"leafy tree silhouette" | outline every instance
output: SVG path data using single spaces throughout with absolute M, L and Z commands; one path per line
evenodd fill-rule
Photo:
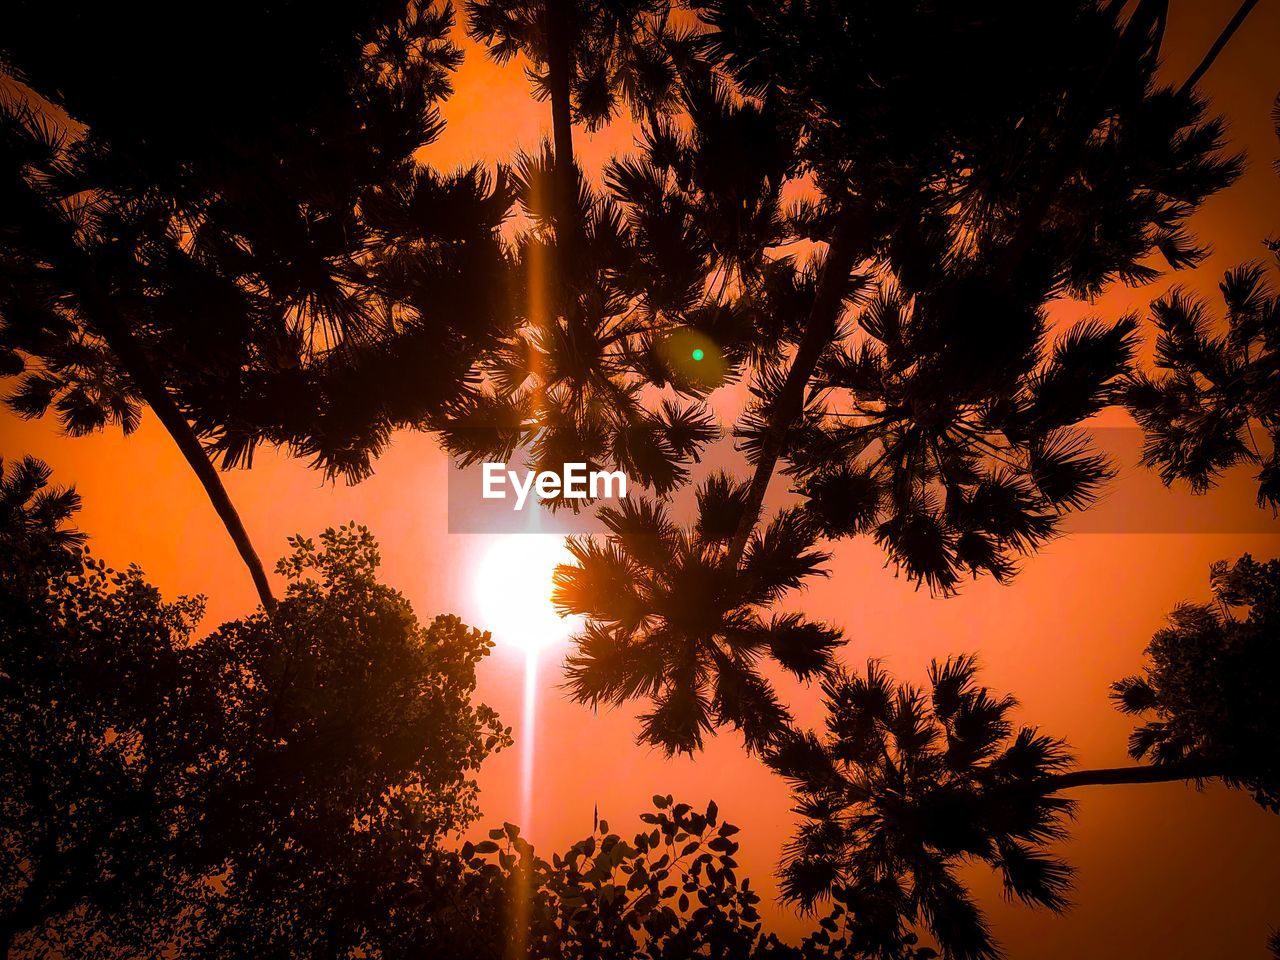
M 420 626 L 402 595 L 376 581 L 378 550 L 369 532 L 353 525 L 325 532 L 318 545 L 299 537 L 278 570 L 291 583 L 273 615 L 261 611 L 195 639 L 204 604 L 199 598 L 166 603 L 135 567 L 116 573 L 82 550 L 83 536 L 67 525 L 78 505 L 73 492 L 50 487 L 48 467 L 29 459 L 0 474 L 0 645 L 5 665 L 0 716 L 0 835 L 0 956 L 25 957 L 55 952 L 68 957 L 418 956 L 426 949 L 466 960 L 500 960 L 518 939 L 531 958 L 678 960 L 689 956 L 789 960 L 869 956 L 865 912 L 837 907 L 814 935 L 795 948 L 762 931 L 756 891 L 738 875 L 736 827 L 721 820 L 714 802 L 703 812 L 660 795 L 631 843 L 598 822 L 594 835 L 547 862 L 539 859 L 511 823 L 454 852 L 444 844 L 477 817 L 474 770 L 489 752 L 510 742 L 491 710 L 471 704 L 476 666 L 489 640 L 448 616 Z M 934 957 L 904 931 L 894 957 Z
M 720 820 L 714 801 L 703 814 L 668 797 L 654 796 L 655 811 L 640 816 L 647 826 L 630 841 L 610 832 L 608 822 L 600 821 L 591 835 L 547 862 L 539 858 L 512 823 L 490 832 L 488 841 L 465 845 L 462 852 L 477 872 L 505 889 L 512 905 L 527 896 L 528 937 L 522 946 L 530 959 L 559 957 L 603 960 L 668 960 L 690 956 L 753 957 L 760 938 L 759 899 L 747 879 L 739 882 L 735 872 L 738 828 Z M 500 935 L 512 936 L 510 923 L 494 924 Z
M 1154 772 L 1168 772 L 1174 778 L 1218 779 L 1231 787 L 1247 789 L 1262 807 L 1280 813 L 1280 758 L 1276 726 L 1280 705 L 1275 686 L 1267 680 L 1280 668 L 1280 654 L 1274 641 L 1280 616 L 1280 561 L 1257 562 L 1248 553 L 1233 563 L 1219 562 L 1211 567 L 1212 604 L 1183 603 L 1171 613 L 1168 626 L 1156 633 L 1147 649 L 1148 663 L 1143 673 L 1120 681 L 1114 685 L 1114 699 L 1121 710 L 1149 719 L 1133 731 L 1129 751 L 1135 759 L 1149 761 Z
M 1118 5 L 1062 4 L 1015 12 L 997 3 L 976 13 L 928 4 L 722 4 L 700 5 L 702 68 L 679 73 L 687 125 L 658 117 L 647 122 L 641 152 L 606 170 L 607 198 L 583 187 L 584 209 L 620 211 L 618 231 L 591 230 L 623 254 L 587 288 L 617 321 L 610 336 L 585 336 L 581 354 L 636 390 L 654 386 L 693 396 L 749 372 L 753 402 L 733 432 L 755 468 L 718 559 L 730 574 L 742 572 L 771 477 L 783 462 L 804 502 L 786 526 L 831 536 L 871 533 L 907 576 L 942 594 L 954 592 L 964 574 L 1011 577 L 1020 559 L 1054 535 L 1065 513 L 1090 505 L 1111 470 L 1076 427 L 1117 398 L 1134 348 L 1134 321 L 1085 321 L 1048 342 L 1048 307 L 1057 297 L 1094 295 L 1112 283 L 1150 280 L 1152 252 L 1174 269 L 1197 263 L 1202 254 L 1184 228 L 1189 212 L 1236 177 L 1241 161 L 1222 152 L 1222 126 L 1193 92 L 1158 88 L 1154 76 L 1162 23 L 1149 3 L 1122 19 Z M 587 702 L 652 701 L 656 718 L 678 688 L 687 718 L 663 745 L 681 751 L 701 741 L 688 732 L 716 713 L 705 696 L 710 679 L 646 643 L 619 643 L 609 597 L 584 595 L 588 585 L 617 582 L 613 553 L 582 554 L 561 581 L 578 584 L 564 608 L 606 618 L 589 626 L 570 685 Z M 597 438 L 579 454 L 608 451 L 611 426 L 591 431 L 555 412 L 542 423 L 519 412 L 519 397 L 537 397 L 536 365 L 518 349 L 505 364 L 523 393 L 495 391 L 479 420 L 503 425 L 460 451 L 477 459 L 486 443 L 507 453 L 520 443 L 519 427 Z M 704 379 L 671 356 L 701 339 L 716 348 L 716 376 Z M 659 459 L 678 471 L 713 434 L 709 427 L 693 444 L 669 443 Z M 645 609 L 621 629 L 637 638 L 667 630 L 664 616 Z M 1045 54 L 1039 37 L 1064 38 L 1071 55 Z M 808 186 L 810 199 L 789 203 L 787 191 Z M 720 627 L 704 622 L 694 636 L 713 636 Z M 671 471 L 658 493 L 682 479 Z
M 179 47 L 172 44 L 170 12 L 151 2 L 112 15 L 80 10 L 69 24 L 47 5 L 22 0 L 13 11 L 2 49 L 7 70 L 35 92 L 0 109 L 4 156 L 0 233 L 5 289 L 0 305 L 3 374 L 21 377 L 16 408 L 29 417 L 53 409 L 73 436 L 115 424 L 130 432 L 138 425 L 140 403 L 152 408 L 200 479 L 250 571 L 265 607 L 272 603 L 266 573 L 212 463 L 247 466 L 258 442 L 286 445 L 333 475 L 362 478 L 396 426 L 420 426 L 470 388 L 472 362 L 511 315 L 500 280 L 507 263 L 496 232 L 512 201 L 505 185 L 477 167 L 447 175 L 415 164 L 413 153 L 443 130 L 437 107 L 462 54 L 448 39 L 453 14 L 434 3 L 384 4 L 319 15 L 304 4 L 234 4 Z M 184 84 L 156 82 L 172 68 Z
M 467 0 L 468 33 L 487 46 L 493 59 L 503 64 L 522 54 L 530 64 L 528 72 L 539 99 L 548 99 L 551 103 L 554 153 L 547 166 L 551 173 L 548 193 L 559 229 L 558 238 L 564 263 L 573 260 L 582 228 L 576 204 L 580 186 L 573 145 L 573 126 L 576 121 L 594 131 L 612 119 L 623 102 L 635 113 L 654 114 L 668 107 L 677 85 L 677 62 L 688 57 L 686 32 L 673 29 L 669 21 L 672 5 L 668 0 Z
M 157 956 L 174 949 L 193 956 L 294 955 L 326 943 L 339 952 L 364 938 L 371 904 L 405 903 L 462 870 L 438 845 L 477 816 L 473 771 L 488 753 L 510 741 L 491 709 L 471 703 L 477 662 L 488 651 L 489 639 L 448 616 L 420 625 L 403 596 L 376 581 L 377 549 L 368 532 L 353 525 L 325 532 L 319 545 L 298 538 L 280 570 L 290 583 L 276 610 L 227 623 L 202 640 L 193 636 L 204 609 L 199 598 L 165 602 L 135 566 L 118 573 L 81 551 L 67 526 L 75 499 L 47 486 L 47 469 L 30 461 L 4 475 L 0 538 L 7 546 L 0 569 L 0 638 L 4 667 L 0 716 L 0 848 L 0 956 Z M 451 929 L 441 920 L 432 933 L 444 939 Z
M 1235 563 L 1213 565 L 1213 604 L 1179 606 L 1149 646 L 1145 673 L 1116 682 L 1113 695 L 1120 709 L 1147 719 L 1130 737 L 1131 756 L 1148 763 L 1130 767 L 1074 770 L 1064 742 L 1012 724 L 1013 697 L 997 697 L 975 684 L 975 659 L 963 656 L 930 665 L 930 692 L 893 681 L 873 662 L 863 674 L 835 673 L 822 685 L 828 710 L 825 736 L 792 730 L 771 748 L 767 762 L 792 783 L 804 822 L 787 851 L 782 870 L 784 894 L 810 910 L 823 897 L 862 906 L 884 937 L 886 957 L 910 925 L 928 929 L 946 955 L 960 960 L 1000 955 L 983 915 L 955 871 L 964 865 L 983 861 L 1001 873 L 1007 893 L 1027 903 L 1059 911 L 1068 907 L 1072 867 L 1044 847 L 1064 837 L 1074 802 L 1061 794 L 1078 786 L 1214 780 L 1249 791 L 1263 808 L 1280 812 L 1280 757 L 1276 750 L 1279 707 L 1270 678 L 1278 667 L 1274 638 L 1280 595 L 1280 561 L 1256 562 L 1247 555 Z
M 960 348 L 921 354 L 917 344 L 930 338 L 929 321 L 900 296 L 889 292 L 876 299 L 859 318 L 866 337 L 856 352 L 838 346 L 821 362 L 812 383 L 820 395 L 794 427 L 789 468 L 807 498 L 806 509 L 828 537 L 871 533 L 909 577 L 945 594 L 955 591 L 962 571 L 988 573 L 1003 582 L 1016 572 L 1015 558 L 1031 553 L 1053 536 L 1064 513 L 1091 505 L 1111 471 L 1107 459 L 1091 449 L 1087 435 L 1074 427 L 1111 403 L 1121 376 L 1128 370 L 1136 340 L 1132 317 L 1111 326 L 1088 320 L 1061 335 L 1044 357 L 1037 347 L 1021 357 L 994 395 L 982 384 L 965 385 L 973 357 Z M 745 428 L 750 445 L 766 428 L 763 417 Z
M 1275 348 L 1280 327 L 1280 299 L 1267 282 L 1267 270 L 1262 263 L 1251 263 L 1227 272 L 1220 286 L 1225 306 L 1225 330 L 1217 333 L 1206 301 L 1178 289 L 1152 305 L 1153 320 L 1159 331 L 1156 347 L 1157 375 L 1135 372 L 1125 390 L 1125 402 L 1146 434 L 1143 463 L 1157 469 L 1166 485 L 1178 480 L 1187 482 L 1194 493 L 1206 492 L 1226 468 L 1242 463 L 1258 465 L 1258 505 L 1280 511 L 1280 460 L 1276 459 L 1280 429 L 1280 394 L 1276 387 L 1280 361 Z M 1278 97 L 1274 113 L 1277 137 L 1280 138 L 1280 101 Z M 1270 445 L 1270 450 L 1260 447 L 1254 425 Z M 1280 240 L 1267 243 L 1280 261 Z
M 905 375 L 902 416 L 926 453 L 931 439 L 949 432 L 963 436 L 981 418 L 983 434 L 1001 433 L 999 420 L 1018 390 L 1017 380 L 1035 368 L 1043 308 L 1054 297 L 1095 293 L 1112 280 L 1145 280 L 1152 274 L 1141 261 L 1155 250 L 1174 268 L 1196 262 L 1200 254 L 1183 229 L 1184 215 L 1238 173 L 1238 161 L 1220 157 L 1221 122 L 1202 120 L 1203 104 L 1190 92 L 1157 89 L 1153 78 L 1160 37 L 1158 4 L 1141 4 L 1125 22 L 1119 5 L 1045 5 L 1029 18 L 994 3 L 980 15 L 924 5 L 724 3 L 701 8 L 713 28 L 711 42 L 746 91 L 780 99 L 793 111 L 802 134 L 799 150 L 824 192 L 826 224 L 815 238 L 830 241 L 821 281 L 788 372 L 761 380 L 756 417 L 742 431 L 757 463 L 746 514 L 730 554 L 742 551 L 777 463 L 811 439 L 812 431 L 797 431 L 818 391 L 811 382 L 833 341 L 842 337 L 843 295 L 851 269 L 870 256 L 892 270 L 910 329 L 909 352 L 890 359 Z M 970 533 L 962 516 L 977 484 L 966 469 L 948 476 L 945 457 L 915 454 L 896 481 L 919 502 L 911 515 L 880 533 L 909 574 L 945 591 L 966 563 L 955 555 L 956 541 Z M 1091 327 L 1077 336 L 1104 340 L 1093 358 L 1082 351 L 1067 376 L 1081 381 L 1076 398 L 1103 397 L 1127 351 L 1115 349 L 1122 337 Z M 1007 572 L 1008 551 L 1024 544 L 1002 542 L 979 527 L 978 569 Z M 1039 32 L 1072 39 L 1070 62 L 1044 57 Z M 869 312 L 872 339 L 897 333 L 876 327 L 884 310 Z M 890 406 L 888 397 L 872 371 L 870 396 Z M 863 472 L 840 457 L 832 457 L 832 472 Z M 1034 495 L 1021 504 L 1023 514 L 1044 509 Z M 1005 65 L 1017 66 L 1018 85 L 1006 83 Z M 1020 459 L 1016 432 L 1009 453 Z
M 975 660 L 961 657 L 930 665 L 931 693 L 894 681 L 872 662 L 863 674 L 836 673 L 822 685 L 828 709 L 826 738 L 796 731 L 781 740 L 769 756 L 769 764 L 792 783 L 804 823 L 787 850 L 782 869 L 783 895 L 809 909 L 836 890 L 837 900 L 879 919 L 883 956 L 892 956 L 909 923 L 924 926 L 936 939 L 944 956 L 965 960 L 999 955 L 981 912 L 955 871 L 964 864 L 983 861 L 1000 872 L 1008 895 L 1058 911 L 1066 906 L 1071 870 L 1066 863 L 1045 851 L 1046 844 L 1063 837 L 1072 802 L 1040 787 L 1071 763 L 1064 744 L 1026 727 L 1015 729 L 1009 715 L 1016 702 L 1011 696 L 996 697 L 974 683 Z
M 833 651 L 842 641 L 839 631 L 796 614 L 766 617 L 768 607 L 807 576 L 820 572 L 827 555 L 814 548 L 814 534 L 797 510 L 780 514 L 748 544 L 740 571 L 724 564 L 726 545 L 743 507 L 746 490 L 719 474 L 698 490 L 702 521 L 695 530 L 678 529 L 661 505 L 633 498 L 599 513 L 611 533 L 607 541 L 589 537 L 569 540 L 575 563 L 558 569 L 553 600 L 562 611 L 589 617 L 588 626 L 566 663 L 566 683 L 576 699 L 593 705 L 621 703 L 640 696 L 651 699 L 655 708 L 642 717 L 639 739 L 673 753 L 700 750 L 704 735 L 720 724 L 739 729 L 749 750 L 764 749 L 790 717 L 757 665 L 765 655 L 802 679 L 821 674 L 833 666 Z
M 517 156 L 521 206 L 532 225 L 518 240 L 519 275 L 527 281 L 515 299 L 524 324 L 491 358 L 486 370 L 492 389 L 465 407 L 443 427 L 447 447 L 466 464 L 489 458 L 508 458 L 517 447 L 530 446 L 535 468 L 570 462 L 608 463 L 664 494 L 683 480 L 699 446 L 717 435 L 709 415 L 698 405 L 682 407 L 670 400 L 654 411 L 640 402 L 644 379 L 633 376 L 635 343 L 654 328 L 653 317 L 638 316 L 637 304 L 624 302 L 612 274 L 631 272 L 623 261 L 630 242 L 618 209 L 584 180 L 574 161 L 573 126 L 576 121 L 597 130 L 625 103 L 634 113 L 656 117 L 678 104 L 678 73 L 693 58 L 689 34 L 670 25 L 671 3 L 658 0 L 468 0 L 468 33 L 484 44 L 499 63 L 524 55 L 537 97 L 551 100 L 554 144 L 534 156 Z
M 729 306 L 706 287 L 709 277 L 729 270 L 758 269 L 766 246 L 782 237 L 783 227 L 771 223 L 779 183 L 769 183 L 781 148 L 751 152 L 757 132 L 777 137 L 757 109 L 732 105 L 722 89 L 711 86 L 687 95 L 690 106 L 703 119 L 696 135 L 685 139 L 666 126 L 646 150 L 647 159 L 661 155 L 661 163 L 619 161 L 607 169 L 608 193 L 581 182 L 577 198 L 584 239 L 570 265 L 572 302 L 561 310 L 537 290 L 555 246 L 553 209 L 547 203 L 553 161 L 547 154 L 519 159 L 515 179 L 533 226 L 517 240 L 527 287 L 514 299 L 523 305 L 523 326 L 484 363 L 488 383 L 441 431 L 448 448 L 465 463 L 510 457 L 517 448 L 527 448 L 535 465 L 556 468 L 565 461 L 623 470 L 663 496 L 688 480 L 689 466 L 720 432 L 701 399 L 728 376 L 727 363 L 709 361 L 705 369 L 687 360 L 694 345 L 703 343 L 719 357 L 742 357 L 766 335 L 755 331 L 747 311 Z M 691 169 L 717 169 L 719 157 L 739 157 L 731 174 L 721 174 L 714 188 L 666 196 Z M 731 211 L 760 191 L 753 246 L 730 247 L 721 239 L 730 232 L 746 233 Z M 648 387 L 659 387 L 666 394 L 655 399 Z
M 629 842 L 600 821 L 590 836 L 544 862 L 511 823 L 490 831 L 488 840 L 462 848 L 475 875 L 501 894 L 500 922 L 487 925 L 507 952 L 518 941 L 518 956 L 533 960 L 682 960 L 690 956 L 742 960 L 851 960 L 879 956 L 861 936 L 865 924 L 838 905 L 823 921 L 820 929 L 797 946 L 785 944 L 776 935 L 763 932 L 757 907 L 760 901 L 748 878 L 739 878 L 737 827 L 722 819 L 714 800 L 703 813 L 668 796 L 654 796 L 654 811 L 640 815 L 645 827 Z M 893 958 L 924 960 L 938 956 L 931 948 L 919 947 L 913 934 L 905 933 Z M 529 935 L 519 939 L 516 925 L 527 925 Z
M 1153 317 L 1159 332 L 1156 359 L 1158 374 L 1134 373 L 1125 392 L 1126 403 L 1145 433 L 1143 463 L 1156 469 L 1167 485 L 1179 480 L 1187 482 L 1194 493 L 1205 493 L 1226 468 L 1242 463 L 1258 465 L 1258 505 L 1280 510 L 1280 462 L 1275 454 L 1280 425 L 1277 389 L 1276 331 L 1280 322 L 1280 301 L 1266 283 L 1266 268 L 1254 263 L 1228 272 L 1220 285 L 1226 307 L 1227 331 L 1214 334 L 1206 302 L 1181 290 L 1153 303 Z M 1260 448 L 1254 424 L 1270 444 L 1270 449 Z
M 27 456 L 8 468 L 0 458 L 0 547 L 6 558 L 3 575 L 18 584 L 25 577 L 36 581 L 41 576 L 59 572 L 70 564 L 75 550 L 83 545 L 86 539 L 84 533 L 66 526 L 80 506 L 80 499 L 73 489 L 49 488 L 52 470 L 37 458 Z

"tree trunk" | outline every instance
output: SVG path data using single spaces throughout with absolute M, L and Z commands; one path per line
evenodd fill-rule
M 90 258 L 60 223 L 46 224 L 49 245 L 42 253 L 58 272 L 70 274 L 69 286 L 74 289 L 92 326 L 103 338 L 144 399 L 167 430 L 198 479 L 248 569 L 263 608 L 271 611 L 275 603 L 264 568 L 218 474 L 195 434 L 133 337 L 126 320 L 120 317 L 111 297 L 99 288 Z M 20 197 L 29 215 L 37 221 L 46 219 L 45 200 L 29 190 Z
M 112 319 L 97 324 L 106 341 L 148 405 L 168 432 L 202 486 L 250 574 L 264 610 L 271 611 L 276 605 L 265 569 L 216 469 L 207 456 L 202 445 L 179 408 L 154 371 L 126 326 Z
M 1173 764 L 1135 766 L 1074 771 L 1045 778 L 1041 783 L 1046 794 L 1084 786 L 1105 785 L 1144 784 L 1221 778 L 1224 772 L 1220 766 L 1197 760 L 1191 760 Z
M 743 513 L 729 546 L 726 562 L 734 566 L 739 562 L 759 517 L 770 480 L 780 458 L 788 430 L 803 411 L 806 388 L 824 351 L 831 342 L 849 284 L 849 277 L 861 254 L 864 229 L 860 218 L 845 212 L 831 239 L 819 286 L 799 345 L 780 394 L 769 418 L 755 471 L 751 480 Z
M 545 0 L 548 84 L 550 89 L 553 131 L 555 198 L 557 236 L 562 265 L 569 262 L 578 231 L 576 208 L 577 187 L 573 144 L 571 91 L 574 63 L 571 40 L 573 25 L 570 21 L 569 4 L 564 0 Z
M 1189 93 L 1205 75 L 1252 10 L 1257 4 L 1258 0 L 1245 0 L 1243 2 L 1199 64 L 1180 88 L 1179 94 Z

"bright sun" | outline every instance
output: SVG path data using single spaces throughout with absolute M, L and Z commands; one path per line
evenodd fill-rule
M 559 617 L 551 601 L 554 571 L 557 565 L 572 560 L 561 536 L 541 534 L 511 534 L 496 538 L 481 558 L 474 583 L 483 629 L 489 630 L 500 645 L 533 652 L 566 639 L 581 625 L 580 617 Z

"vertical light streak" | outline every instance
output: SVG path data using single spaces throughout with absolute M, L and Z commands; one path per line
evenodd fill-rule
M 537 680 L 540 650 L 536 643 L 526 648 L 521 728 L 520 797 L 520 825 L 522 837 L 529 843 L 533 821 L 537 718 Z M 515 867 L 514 880 L 513 928 L 506 960 L 526 960 L 530 951 L 529 941 L 533 877 L 531 858 L 528 862 L 522 858 Z
M 537 684 L 539 648 L 532 644 L 526 651 L 525 662 L 522 715 L 521 794 L 520 810 L 522 835 L 528 838 L 532 830 L 536 743 L 537 699 Z

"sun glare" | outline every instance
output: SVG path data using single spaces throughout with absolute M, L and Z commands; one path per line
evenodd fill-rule
M 572 559 L 561 536 L 542 534 L 513 534 L 499 537 L 490 545 L 480 561 L 474 582 L 482 627 L 490 631 L 498 645 L 535 652 L 566 639 L 580 626 L 580 618 L 558 616 L 551 600 L 555 567 Z

